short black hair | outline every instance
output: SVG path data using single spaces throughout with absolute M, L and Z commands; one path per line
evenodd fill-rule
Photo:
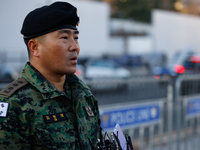
M 31 39 L 24 39 L 24 42 L 27 48 L 28 53 L 28 57 L 30 61 L 30 50 L 28 46 L 29 40 Z

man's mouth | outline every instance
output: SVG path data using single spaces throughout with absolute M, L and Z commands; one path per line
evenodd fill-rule
M 71 60 L 77 60 L 77 56 L 75 56 L 70 59 Z
M 73 57 L 69 60 L 73 63 L 77 63 L 77 58 L 79 57 L 75 56 Z

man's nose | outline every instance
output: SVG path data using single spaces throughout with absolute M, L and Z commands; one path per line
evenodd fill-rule
M 79 43 L 73 39 L 70 41 L 70 51 L 77 51 L 79 48 Z

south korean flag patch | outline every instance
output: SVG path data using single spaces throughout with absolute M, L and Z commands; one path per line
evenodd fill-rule
M 0 102 L 0 117 L 6 117 L 7 115 L 8 108 L 9 104 L 8 102 Z

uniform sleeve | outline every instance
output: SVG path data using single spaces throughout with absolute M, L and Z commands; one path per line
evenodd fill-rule
M 99 109 L 98 105 L 98 101 L 96 101 L 96 106 L 97 112 L 98 124 L 100 128 L 99 131 L 99 136 L 98 134 L 99 140 L 102 136 L 102 132 L 101 121 Z
M 30 146 L 30 128 L 29 124 L 27 120 L 27 110 L 24 109 L 23 106 L 21 106 L 19 101 L 16 98 L 15 100 L 2 98 L 0 95 L 0 101 L 3 102 L 8 102 L 9 104 L 7 111 L 7 115 L 3 117 L 0 117 L 0 150 L 5 150 L 3 149 L 10 150 L 20 150 L 31 149 Z M 3 110 L 6 111 L 6 110 L 7 109 Z

